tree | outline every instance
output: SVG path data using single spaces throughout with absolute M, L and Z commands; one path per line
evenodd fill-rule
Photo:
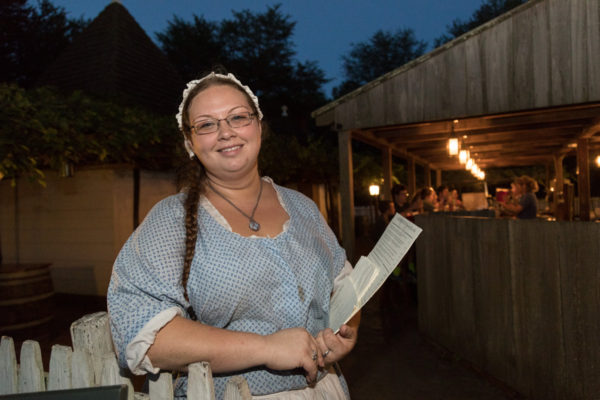
M 222 65 L 255 91 L 261 102 L 261 107 L 276 130 L 281 123 L 282 106 L 287 106 L 287 117 L 306 129 L 310 111 L 325 103 L 325 97 L 321 89 L 322 85 L 327 82 L 324 72 L 312 61 L 300 62 L 295 59 L 294 45 L 291 39 L 295 25 L 289 15 L 281 14 L 280 5 L 268 6 L 266 12 L 253 12 L 249 10 L 233 11 L 232 18 L 217 22 L 211 22 L 194 14 L 191 23 L 175 17 L 164 32 L 157 33 L 157 37 L 165 54 L 186 80 L 194 79 L 218 65 Z
M 0 82 L 15 82 L 24 87 L 31 87 L 47 65 L 48 60 L 53 60 L 70 41 L 90 22 L 82 19 L 70 19 L 63 8 L 52 5 L 49 0 L 38 1 L 37 8 L 28 5 L 27 0 L 3 0 L 0 5 Z
M 312 161 L 329 155 L 334 151 L 328 142 L 320 140 L 309 113 L 323 104 L 326 100 L 321 88 L 326 81 L 324 73 L 314 61 L 301 62 L 295 59 L 294 44 L 292 40 L 295 24 L 288 15 L 281 13 L 280 5 L 268 6 L 265 12 L 254 12 L 249 10 L 233 11 L 232 17 L 218 22 L 212 22 L 196 15 L 188 22 L 176 17 L 170 21 L 166 30 L 156 35 L 164 52 L 186 80 L 196 79 L 201 74 L 220 64 L 233 73 L 253 90 L 259 98 L 262 110 L 271 128 L 271 134 L 266 136 L 263 144 L 265 151 L 261 152 L 261 169 L 282 183 L 326 177 Z
M 333 89 L 333 97 L 339 97 L 416 58 L 423 54 L 427 46 L 425 42 L 417 40 L 413 29 L 398 29 L 395 33 L 379 30 L 366 42 L 352 43 L 352 48 L 348 54 L 342 57 L 344 74 L 345 79 L 340 85 Z
M 219 34 L 219 24 L 207 21 L 202 17 L 194 15 L 192 22 L 187 22 L 176 16 L 175 15 L 173 20 L 168 22 L 168 26 L 164 32 L 156 33 L 157 40 L 161 43 L 162 50 L 170 61 L 176 67 L 183 78 L 187 81 L 197 78 L 199 73 L 206 70 L 209 70 L 212 66 L 225 63 L 222 50 L 224 44 L 220 41 Z
M 486 0 L 472 15 L 467 21 L 462 21 L 459 19 L 455 19 L 451 25 L 447 26 L 447 33 L 439 37 L 434 40 L 434 47 L 438 47 L 487 22 L 526 2 L 528 0 Z

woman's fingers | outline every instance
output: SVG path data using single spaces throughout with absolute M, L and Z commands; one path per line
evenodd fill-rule
M 323 332 L 325 331 L 320 331 L 316 338 L 316 341 L 319 347 L 321 357 L 320 359 L 319 366 L 323 369 L 328 362 L 329 364 L 329 360 L 327 358 L 330 352 L 330 350 L 325 342 L 323 336 Z
M 316 381 L 319 365 L 323 364 L 320 348 L 315 338 L 303 328 L 289 328 L 266 336 L 266 351 L 268 355 L 265 361 L 265 365 L 269 368 L 277 370 L 291 370 L 297 368 L 303 368 L 306 376 L 307 382 L 311 383 Z
M 324 357 L 325 363 L 330 363 L 338 361 L 351 351 L 356 342 L 357 336 L 357 327 L 344 324 L 340 328 L 338 334 L 334 334 L 332 330 L 328 328 L 320 332 L 316 339 L 320 344 L 323 353 L 327 355 Z

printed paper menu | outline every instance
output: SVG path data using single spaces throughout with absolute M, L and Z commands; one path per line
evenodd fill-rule
M 330 303 L 329 326 L 333 331 L 337 333 L 341 325 L 345 323 L 364 306 L 367 302 L 380 287 L 406 254 L 419 235 L 422 229 L 397 213 L 389 223 L 386 229 L 369 255 L 361 257 L 349 276 L 343 279 L 339 288 L 335 291 Z

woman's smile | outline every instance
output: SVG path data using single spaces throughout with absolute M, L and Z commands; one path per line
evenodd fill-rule
M 251 107 L 243 93 L 233 87 L 225 85 L 211 86 L 198 94 L 190 104 L 190 121 L 192 125 L 208 118 L 220 120 L 215 132 L 199 135 L 192 133 L 191 138 L 193 150 L 209 175 L 230 179 L 238 179 L 253 173 L 257 170 L 257 163 L 261 142 L 261 130 L 260 123 L 257 119 L 253 119 L 250 124 L 233 129 L 225 119 L 236 113 L 253 111 Z

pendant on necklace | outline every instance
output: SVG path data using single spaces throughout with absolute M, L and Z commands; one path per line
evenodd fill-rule
M 260 224 L 256 221 L 254 219 L 250 219 L 249 223 L 249 227 L 251 230 L 255 232 L 259 231 L 260 227 Z

